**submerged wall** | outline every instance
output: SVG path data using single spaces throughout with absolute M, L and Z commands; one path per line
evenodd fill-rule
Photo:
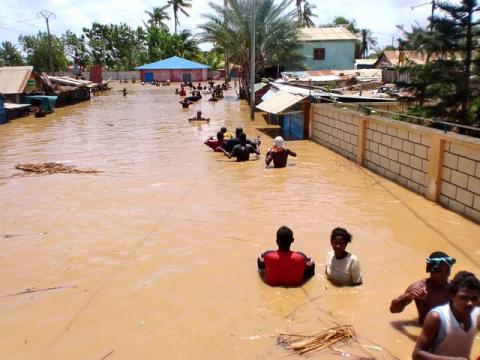
M 312 104 L 310 116 L 310 139 L 375 172 L 424 196 L 480 223 L 480 139 L 473 138 L 453 133 L 445 133 L 439 130 L 388 119 L 377 116 L 368 116 L 335 105 L 325 104 Z

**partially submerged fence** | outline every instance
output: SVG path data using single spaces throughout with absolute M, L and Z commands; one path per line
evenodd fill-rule
M 312 140 L 389 179 L 476 221 L 480 223 L 480 139 L 474 138 L 390 119 L 374 115 L 364 115 L 341 104 L 312 104 L 310 118 L 310 136 Z

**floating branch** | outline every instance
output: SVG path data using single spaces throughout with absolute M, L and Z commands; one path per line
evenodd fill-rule
M 49 163 L 35 164 L 19 164 L 15 165 L 15 169 L 22 170 L 28 172 L 43 174 L 65 173 L 69 173 L 84 174 L 84 173 L 91 174 L 95 174 L 101 172 L 93 169 L 79 169 L 74 166 L 69 166 L 53 162 Z

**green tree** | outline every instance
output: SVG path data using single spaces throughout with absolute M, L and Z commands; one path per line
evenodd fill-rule
M 133 70 L 140 62 L 146 58 L 145 41 L 147 36 L 142 28 L 133 29 L 126 24 L 122 23 L 120 25 L 112 24 L 107 25 L 94 22 L 91 28 L 84 28 L 83 30 L 85 35 L 88 40 L 88 46 L 90 54 L 96 64 L 104 64 L 109 67 L 118 70 Z
M 28 64 L 33 65 L 36 70 L 41 71 L 49 71 L 49 57 L 48 36 L 46 32 L 40 32 L 36 35 L 28 35 L 26 36 L 20 35 L 19 42 L 21 43 L 26 54 L 26 59 Z M 68 63 L 65 53 L 65 49 L 63 41 L 58 37 L 54 35 L 51 35 L 52 53 L 54 72 L 66 70 Z
M 150 62 L 158 61 L 158 60 L 174 56 L 178 56 L 190 59 L 195 58 L 200 52 L 197 41 L 193 37 L 190 31 L 184 29 L 179 35 L 172 34 L 166 29 L 161 29 L 157 27 L 149 27 L 147 30 L 147 40 L 146 40 L 148 52 L 148 58 Z
M 404 43 L 409 44 L 415 50 L 432 54 L 433 62 L 423 65 L 410 64 L 408 70 L 413 78 L 420 105 L 423 105 L 423 96 L 439 99 L 439 103 L 429 109 L 433 116 L 445 116 L 454 122 L 467 125 L 478 120 L 477 101 L 479 96 L 478 77 L 478 59 L 474 59 L 474 53 L 479 50 L 478 37 L 480 21 L 475 20 L 480 9 L 477 0 L 462 0 L 458 3 L 438 2 L 437 6 L 442 11 L 441 16 L 435 16 L 432 20 L 432 29 L 413 27 L 411 32 L 405 32 L 405 38 Z M 474 81 L 477 86 L 471 86 Z
M 191 0 L 168 0 L 167 6 L 171 6 L 173 10 L 174 16 L 174 24 L 175 28 L 174 32 L 176 36 L 177 32 L 177 28 L 180 24 L 179 20 L 178 19 L 178 11 L 182 12 L 185 16 L 189 17 L 190 16 L 186 11 L 184 8 L 191 8 Z
M 166 20 L 170 20 L 170 17 L 166 11 L 169 6 L 167 3 L 167 5 L 160 7 L 153 7 L 152 12 L 148 11 L 144 12 L 149 15 L 150 19 L 148 20 L 148 24 L 151 26 L 155 26 L 160 28 L 164 28 L 164 29 L 168 28 L 164 21 Z
M 213 43 L 228 52 L 231 59 L 242 67 L 241 84 L 245 95 L 249 98 L 250 92 L 250 77 L 251 13 L 249 0 L 228 0 L 229 7 L 220 6 L 212 2 L 208 3 L 214 13 L 205 15 L 207 22 L 199 27 L 203 32 L 199 35 L 203 41 Z M 296 11 L 285 11 L 293 1 L 285 0 L 276 2 L 272 0 L 256 0 L 256 31 L 255 56 L 256 70 L 260 71 L 270 63 L 275 64 L 281 59 L 287 59 L 298 53 L 299 46 L 298 35 L 299 29 L 297 25 Z M 282 46 L 282 44 L 291 44 L 291 46 Z
M 296 0 L 296 4 L 297 19 L 300 26 L 305 27 L 313 27 L 314 23 L 312 19 L 313 17 L 317 17 L 317 15 L 313 14 L 312 10 L 316 8 L 316 5 L 313 5 L 309 4 L 308 0 Z M 302 5 L 303 3 L 303 7 L 302 9 Z
M 318 16 L 311 11 L 316 8 L 316 5 L 311 5 L 307 2 L 309 1 L 304 0 L 304 4 L 301 22 L 302 26 L 310 28 L 310 27 L 314 27 L 315 25 L 312 19 L 313 17 L 317 17 Z
M 8 41 L 6 41 L 1 43 L 0 52 L 0 66 L 15 66 L 24 65 L 24 63 L 23 59 L 21 55 L 12 43 Z
M 91 63 L 91 59 L 90 54 L 87 47 L 86 39 L 84 35 L 78 36 L 68 29 L 62 36 L 62 40 L 65 46 L 66 55 L 70 57 L 73 61 L 75 63 L 82 67 L 86 67 Z
M 345 26 L 349 31 L 356 35 L 358 35 L 360 31 L 357 27 L 356 22 L 356 20 L 349 20 L 346 18 L 342 16 L 337 16 L 332 20 L 332 25 L 338 26 L 339 25 Z
M 112 67 L 115 65 L 115 61 L 111 54 L 111 27 L 108 25 L 101 24 L 97 22 L 93 22 L 90 28 L 83 28 L 84 35 L 87 38 L 89 51 L 92 58 L 94 64 L 99 64 L 104 65 L 108 67 Z
M 204 51 L 199 54 L 196 59 L 199 62 L 206 65 L 210 66 L 210 69 L 216 71 L 214 70 L 218 70 L 223 66 L 224 66 L 223 54 L 221 54 L 218 49 L 213 49 L 209 51 Z

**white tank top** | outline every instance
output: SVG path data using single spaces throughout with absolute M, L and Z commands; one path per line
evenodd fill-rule
M 477 326 L 480 315 L 480 308 L 476 306 L 470 314 L 471 322 L 470 330 L 466 331 L 462 328 L 452 312 L 449 303 L 437 307 L 431 310 L 432 312 L 436 312 L 440 315 L 441 325 L 434 345 L 432 351 L 433 354 L 445 356 L 450 356 L 470 358 L 470 354 L 475 336 L 477 331 Z

